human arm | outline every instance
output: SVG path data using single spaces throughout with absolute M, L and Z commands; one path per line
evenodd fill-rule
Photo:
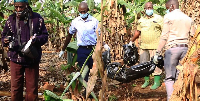
M 65 51 L 66 48 L 68 44 L 69 44 L 72 37 L 72 34 L 68 34 L 66 37 L 66 41 L 65 39 L 64 44 L 62 48 L 62 51 Z
M 61 50 L 59 54 L 59 58 L 63 55 L 66 48 L 70 42 L 71 39 L 74 33 L 76 33 L 77 29 L 75 27 L 75 23 L 76 22 L 72 21 L 71 25 L 67 32 L 68 32 L 68 34 L 65 39 L 63 47 L 62 46 Z
M 169 34 L 168 34 L 170 31 L 169 21 L 170 20 L 166 19 L 164 21 L 162 33 L 159 41 L 158 47 L 156 51 L 156 54 L 154 56 L 153 61 L 156 65 L 158 62 L 158 56 L 161 54 L 162 50 L 165 46 L 166 45 Z
M 5 25 L 1 34 L 1 39 L 3 47 L 9 46 L 8 45 L 9 41 L 10 42 L 8 38 L 9 37 L 11 37 L 13 33 L 11 33 L 11 32 L 8 25 L 9 21 L 9 19 L 8 19 L 5 24 Z
M 132 46 L 133 42 L 138 38 L 139 38 L 139 37 L 141 33 L 141 31 L 137 30 L 136 30 L 128 45 L 131 46 Z

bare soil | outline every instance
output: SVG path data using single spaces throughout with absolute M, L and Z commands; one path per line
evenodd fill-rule
M 109 79 L 110 78 L 107 79 L 108 91 L 105 92 L 107 96 L 106 97 L 107 101 L 166 101 L 166 89 L 164 84 L 163 81 L 165 75 L 163 71 L 161 76 L 161 80 L 162 84 L 159 88 L 155 90 L 151 90 L 150 87 L 153 83 L 153 78 L 151 75 L 150 80 L 150 84 L 147 88 L 143 89 L 141 89 L 141 85 L 144 83 L 144 79 L 142 78 L 135 80 L 134 80 L 129 83 L 121 83 L 115 80 Z M 59 52 L 57 52 L 53 50 L 49 51 L 45 51 L 43 54 L 40 65 L 40 70 L 39 75 L 40 73 L 39 80 L 39 85 L 38 87 L 39 91 L 39 95 L 43 96 L 42 95 L 42 94 L 45 88 L 45 84 L 51 85 L 53 92 L 59 95 L 61 95 L 64 90 L 64 89 L 68 84 L 71 81 L 68 77 L 69 73 L 76 70 L 74 68 L 70 70 L 66 71 L 61 69 L 62 65 L 66 65 L 68 63 L 67 62 L 66 58 L 59 58 L 58 57 Z M 3 91 L 10 92 L 10 73 L 9 69 L 6 73 L 2 71 L 0 75 L 0 91 Z M 67 97 L 76 101 L 80 101 L 84 99 L 82 95 L 82 90 L 80 93 L 76 94 L 70 89 L 66 94 Z M 102 86 L 102 83 L 100 77 L 98 77 L 97 82 L 95 86 L 94 91 L 97 96 L 99 95 L 99 92 Z M 7 96 L 0 96 L 0 101 L 9 101 L 11 97 Z M 40 99 L 42 101 L 43 99 L 41 96 Z M 66 53 L 65 56 L 66 57 Z

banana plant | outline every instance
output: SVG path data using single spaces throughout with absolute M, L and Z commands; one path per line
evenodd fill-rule
M 4 15 L 0 16 L 0 33 L 3 29 L 3 27 L 5 24 L 6 19 L 3 18 L 6 17 L 6 18 L 13 13 L 14 7 L 15 6 L 13 6 L 8 3 L 7 4 L 7 0 L 1 0 L 0 3 L 0 12 Z
M 93 53 L 94 49 L 93 50 L 89 55 L 85 61 L 80 71 L 81 72 L 74 72 L 70 74 L 73 76 L 70 82 L 63 92 L 61 96 L 60 97 L 58 96 L 54 93 L 48 90 L 45 90 L 44 92 L 44 96 L 46 100 L 44 101 L 50 101 L 47 99 L 52 99 L 52 101 L 54 101 L 54 99 L 56 99 L 55 101 L 64 101 L 66 100 L 62 99 L 64 95 L 69 88 L 73 83 L 73 82 L 77 80 L 86 88 L 87 88 L 87 84 L 85 80 L 82 78 L 85 78 L 86 73 L 90 70 L 89 69 L 87 65 L 86 64 L 87 60 L 88 62 L 89 57 L 91 57 Z M 91 94 L 95 100 L 96 101 L 98 101 L 97 97 L 95 95 L 93 91 Z

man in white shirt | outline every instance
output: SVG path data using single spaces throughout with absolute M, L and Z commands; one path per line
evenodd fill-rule
M 158 56 L 161 52 L 164 47 L 165 47 L 166 51 L 165 52 L 164 67 L 166 74 L 165 80 L 165 84 L 167 92 L 167 100 L 169 100 L 173 91 L 174 90 L 173 85 L 178 78 L 179 71 L 176 68 L 176 67 L 179 63 L 180 60 L 183 59 L 183 58 L 187 52 L 188 48 L 189 38 L 190 34 L 192 37 L 194 34 L 194 30 L 192 26 L 193 22 L 192 19 L 182 12 L 181 11 L 179 8 L 179 4 L 178 0 L 169 0 L 166 5 L 166 7 L 169 11 L 171 13 L 167 13 L 164 17 L 164 23 L 162 33 L 160 39 L 159 45 L 157 49 L 156 55 L 154 57 L 154 63 L 157 63 L 157 58 Z
M 82 67 L 85 61 L 89 55 L 91 53 L 97 42 L 97 36 L 96 32 L 98 25 L 99 21 L 88 13 L 89 9 L 87 3 L 85 2 L 81 2 L 79 5 L 78 9 L 79 13 L 80 16 L 76 17 L 72 22 L 68 32 L 69 33 L 66 38 L 64 45 L 61 51 L 59 55 L 60 58 L 63 54 L 72 37 L 72 35 L 76 33 L 77 39 L 77 46 L 79 46 L 78 50 L 77 51 L 77 56 L 78 54 L 77 61 L 79 66 Z M 87 60 L 86 64 L 89 68 L 90 70 L 93 66 L 93 61 L 92 57 L 89 57 L 88 62 Z M 84 79 L 87 83 L 88 82 L 88 78 L 90 71 L 88 71 Z M 105 43 L 104 47 L 106 50 L 110 49 L 108 45 L 106 44 Z

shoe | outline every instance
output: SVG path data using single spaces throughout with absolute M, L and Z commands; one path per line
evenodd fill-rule
M 145 76 L 144 78 L 145 80 L 144 84 L 140 87 L 142 88 L 146 88 L 149 84 L 149 79 L 150 77 L 149 76 Z
M 149 88 L 153 90 L 158 88 L 158 86 L 159 88 L 161 84 L 160 83 L 160 75 L 155 75 L 154 78 L 154 82 L 153 86 L 152 86 Z

